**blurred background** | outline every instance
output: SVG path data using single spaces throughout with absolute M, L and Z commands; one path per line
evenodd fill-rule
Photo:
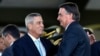
M 80 24 L 84 27 L 88 27 L 93 29 L 95 35 L 97 40 L 100 40 L 100 2 L 99 4 L 100 0 L 0 0 L 0 29 L 4 26 L 8 24 L 15 24 L 19 26 L 20 30 L 25 30 L 23 31 L 27 30 L 25 28 L 24 19 L 27 14 L 34 12 L 38 12 L 42 14 L 44 21 L 45 28 L 55 25 L 58 25 L 59 27 L 59 22 L 55 19 L 57 19 L 58 11 L 58 7 L 61 3 L 68 2 L 74 2 L 78 4 L 81 15 L 81 17 Z

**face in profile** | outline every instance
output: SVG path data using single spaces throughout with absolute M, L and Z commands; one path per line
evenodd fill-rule
M 44 26 L 43 21 L 41 16 L 37 16 L 35 17 L 34 18 L 32 24 L 30 26 L 30 30 L 32 33 L 33 34 L 39 36 L 42 34 L 43 34 Z
M 67 24 L 68 26 L 70 19 L 71 21 L 70 17 L 71 19 L 71 14 L 67 12 L 64 8 L 60 8 L 58 14 L 58 18 L 57 19 L 60 23 L 61 26 L 65 28 L 66 26 Z
M 10 44 L 10 42 L 8 42 L 12 39 L 10 39 L 10 35 L 8 33 L 6 36 L 2 36 L 4 41 L 4 44 L 7 48 Z

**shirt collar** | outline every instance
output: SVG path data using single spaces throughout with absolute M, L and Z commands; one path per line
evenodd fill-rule
M 70 24 L 68 24 L 65 28 L 65 32 L 67 30 Z
M 40 40 L 40 38 L 37 39 L 29 33 L 28 34 L 31 38 L 33 41 Z
M 72 22 L 68 24 L 65 28 L 65 32 L 66 31 L 71 23 L 75 21 L 72 21 Z
M 9 45 L 12 46 L 14 42 L 13 42 Z

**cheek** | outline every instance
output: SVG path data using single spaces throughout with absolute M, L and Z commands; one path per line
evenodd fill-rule
M 9 38 L 5 38 L 4 41 L 7 41 L 8 39 Z
M 66 18 L 62 18 L 61 20 L 63 24 L 66 23 Z
M 37 27 L 35 27 L 31 30 L 34 30 L 32 31 L 38 33 L 39 32 L 39 28 Z
M 35 31 L 40 32 L 43 30 L 40 28 L 39 28 Z
M 7 44 L 8 43 L 8 39 L 6 37 L 4 40 L 4 44 Z
M 40 28 L 39 30 L 38 28 L 36 32 L 40 34 L 43 33 L 43 29 Z

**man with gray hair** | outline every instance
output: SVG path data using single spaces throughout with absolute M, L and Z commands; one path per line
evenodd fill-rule
M 42 38 L 41 37 L 42 33 L 43 34 L 44 27 L 43 20 L 41 14 L 37 13 L 31 13 L 27 15 L 25 19 L 25 23 L 27 30 L 27 34 L 26 34 L 21 38 L 14 43 L 13 48 L 14 56 L 53 56 L 55 52 L 55 47 L 49 40 Z

